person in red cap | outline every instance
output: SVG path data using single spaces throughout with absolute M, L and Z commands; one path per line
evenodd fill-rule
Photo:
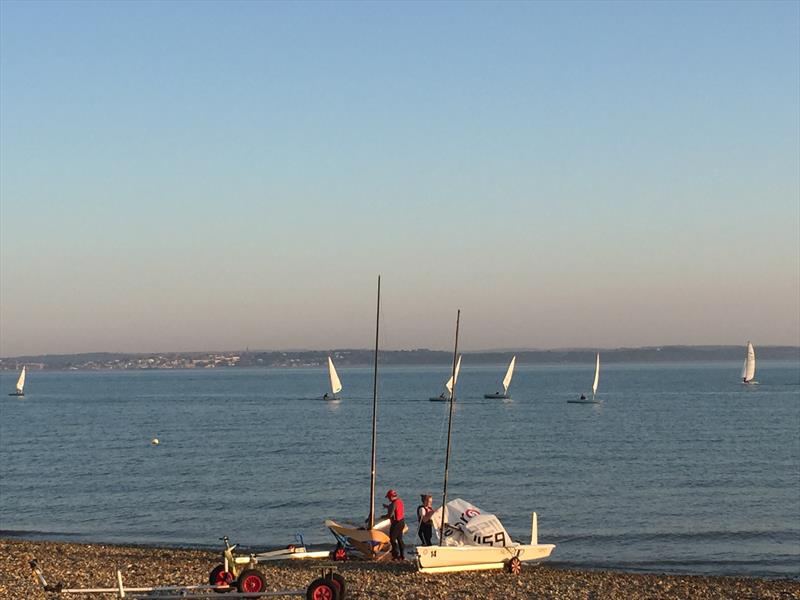
M 383 505 L 387 510 L 387 514 L 383 515 L 382 519 L 388 518 L 390 522 L 389 538 L 390 538 L 392 558 L 397 561 L 405 561 L 404 553 L 403 532 L 405 527 L 404 514 L 404 505 L 402 501 L 395 490 L 391 489 L 386 493 L 386 498 L 390 501 L 390 505 Z

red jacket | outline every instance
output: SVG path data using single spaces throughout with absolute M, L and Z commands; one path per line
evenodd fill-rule
M 404 519 L 404 505 L 402 500 L 398 497 L 391 502 L 389 509 L 388 515 L 391 522 L 398 522 Z

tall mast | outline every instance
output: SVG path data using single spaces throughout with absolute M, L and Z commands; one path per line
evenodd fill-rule
M 460 317 L 460 308 L 457 313 L 454 353 L 453 357 L 452 376 L 453 385 L 450 391 L 448 427 L 443 489 L 442 514 L 439 545 L 442 546 L 444 539 L 444 530 L 446 518 L 447 488 L 450 453 L 451 449 L 451 436 L 454 400 L 456 385 L 456 368 L 458 348 L 458 337 Z
M 374 527 L 374 522 L 375 482 L 376 476 L 376 437 L 377 415 L 377 386 L 378 364 L 379 329 L 380 315 L 380 275 L 378 276 L 377 295 L 376 326 L 374 361 L 373 394 L 372 429 L 371 464 L 370 493 L 370 502 L 368 524 L 370 530 Z

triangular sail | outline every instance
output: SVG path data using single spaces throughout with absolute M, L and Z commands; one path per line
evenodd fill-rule
M 330 356 L 328 358 L 328 363 L 330 380 L 332 393 L 335 394 L 339 393 L 342 389 L 342 386 L 332 360 Z
M 453 394 L 454 378 L 452 374 L 445 385 L 445 386 L 449 393 Z M 459 355 L 456 365 L 455 370 L 455 381 L 457 382 L 458 375 L 460 370 L 461 356 Z
M 596 365 L 595 374 L 592 387 L 592 391 L 593 395 L 596 395 L 598 387 L 599 379 L 600 364 L 599 353 L 597 353 L 596 360 Z
M 504 393 L 507 393 L 513 374 L 515 363 L 515 355 L 511 360 L 509 365 L 505 376 L 502 383 L 504 389 Z
M 26 368 L 24 365 L 18 379 L 16 386 L 16 390 L 19 392 L 23 392 L 24 384 L 25 384 Z
M 747 353 L 743 369 L 742 377 L 745 382 L 748 382 L 754 379 L 755 373 L 755 355 L 754 348 L 751 342 L 748 341 L 747 348 Z

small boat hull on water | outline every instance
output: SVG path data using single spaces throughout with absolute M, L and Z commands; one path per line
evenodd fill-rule
M 502 383 L 504 391 L 503 393 L 498 392 L 493 394 L 484 394 L 484 399 L 512 399 L 508 392 L 514 370 L 516 357 L 513 355 Z
M 573 400 L 567 400 L 567 403 L 582 404 L 601 404 L 601 400 L 587 399 L 575 399 Z

